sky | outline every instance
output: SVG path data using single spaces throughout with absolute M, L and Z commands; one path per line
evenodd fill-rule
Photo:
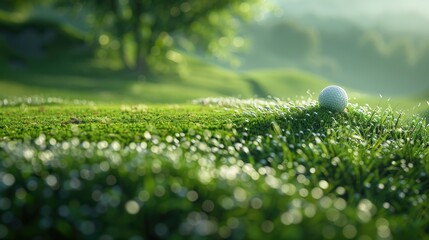
M 366 16 L 372 16 L 376 17 L 385 14 L 393 14 L 397 15 L 410 14 L 416 14 L 429 18 L 429 1 L 425 0 L 272 0 L 281 6 L 283 6 L 286 12 L 301 12 L 314 13 L 322 15 L 350 16 L 354 16 L 363 14 Z
M 345 18 L 364 26 L 384 26 L 393 30 L 407 30 L 409 29 L 417 31 L 429 27 L 429 0 L 271 0 L 281 7 L 284 16 L 291 17 L 310 15 L 321 17 L 338 18 Z

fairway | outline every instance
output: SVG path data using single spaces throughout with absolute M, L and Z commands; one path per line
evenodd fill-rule
M 183 74 L 162 73 L 151 79 L 136 80 L 136 76 L 128 72 L 119 71 L 110 65 L 118 64 L 113 60 L 89 60 L 84 58 L 70 59 L 59 59 L 54 63 L 47 61 L 34 62 L 28 65 L 25 72 L 18 69 L 9 69 L 1 65 L 0 88 L 5 90 L 0 93 L 0 99 L 4 98 L 10 101 L 27 101 L 25 99 L 38 99 L 59 98 L 70 101 L 76 98 L 103 104 L 137 104 L 141 103 L 152 104 L 187 104 L 195 99 L 208 97 L 267 98 L 278 98 L 285 101 L 304 99 L 310 97 L 314 98 L 325 87 L 334 83 L 318 76 L 301 70 L 293 69 L 277 69 L 236 72 L 186 56 L 188 66 Z M 384 97 L 380 95 L 372 95 L 364 92 L 346 88 L 350 98 L 350 102 L 373 107 L 391 107 L 395 110 L 403 110 L 408 114 L 423 113 L 428 111 L 426 96 L 408 96 Z
M 428 239 L 429 233 L 428 199 L 429 179 L 429 126 L 420 116 L 406 116 L 392 110 L 349 104 L 346 112 L 334 113 L 320 108 L 317 102 L 311 99 L 296 101 L 224 98 L 211 98 L 199 99 L 187 104 L 163 105 L 103 105 L 90 102 L 40 98 L 31 101 L 3 100 L 0 113 L 0 209 L 3 222 L 0 226 L 0 234 L 10 239 L 42 238 L 47 239 L 73 238 L 90 239 L 278 239 Z

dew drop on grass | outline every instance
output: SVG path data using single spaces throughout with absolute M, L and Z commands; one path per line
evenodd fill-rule
M 198 193 L 196 191 L 193 190 L 189 191 L 186 195 L 187 199 L 191 202 L 195 202 L 198 198 Z
M 117 141 L 113 141 L 111 144 L 111 146 L 112 150 L 117 151 L 119 151 L 121 148 L 121 146 Z
M 380 218 L 376 220 L 377 232 L 380 238 L 389 238 L 391 234 L 389 226 L 389 223 L 387 219 L 384 218 Z
M 235 199 L 239 202 L 244 202 L 247 198 L 247 192 L 243 189 L 239 187 L 235 188 L 235 189 L 233 193 Z
M 343 227 L 343 231 L 342 231 L 345 238 L 349 239 L 353 239 L 357 234 L 357 230 L 356 227 L 350 224 L 347 225 Z
M 213 202 L 214 201 L 209 200 L 205 200 L 202 204 L 202 209 L 206 212 L 211 212 L 213 211 L 215 206 Z
M 30 160 L 34 157 L 35 153 L 35 151 L 33 149 L 29 148 L 25 148 L 23 152 L 23 156 L 26 160 Z
M 143 190 L 139 192 L 138 196 L 139 200 L 144 202 L 149 200 L 150 199 L 150 195 L 149 192 L 148 192 L 144 190 Z
M 97 143 L 97 148 L 101 150 L 102 150 L 108 147 L 108 142 L 106 141 L 101 141 Z
M 93 222 L 91 221 L 86 220 L 84 221 L 80 224 L 80 231 L 85 235 L 89 235 L 93 234 L 95 230 L 95 226 Z
M 72 146 L 76 147 L 77 146 L 80 144 L 80 140 L 76 137 L 75 137 L 71 139 L 71 142 Z
M 40 134 L 38 138 L 36 138 L 35 143 L 36 145 L 40 146 L 44 145 L 46 140 L 46 136 L 44 134 Z
M 266 220 L 264 221 L 263 221 L 261 225 L 261 229 L 265 232 L 268 233 L 272 232 L 273 228 L 274 230 L 274 225 L 272 221 Z
M 298 173 L 304 174 L 306 171 L 306 170 L 305 166 L 301 165 L 298 165 L 296 169 Z
M 12 174 L 8 173 L 4 174 L 2 177 L 2 181 L 4 185 L 8 186 L 12 186 L 15 182 L 15 178 Z
M 99 190 L 94 190 L 91 194 L 92 201 L 93 199 L 96 202 L 100 201 L 102 199 L 103 195 L 103 193 Z
M 347 206 L 347 202 L 342 198 L 337 198 L 334 202 L 334 207 L 337 209 L 341 211 L 345 209 Z
M 303 218 L 302 213 L 297 209 L 292 209 L 286 212 L 281 215 L 281 222 L 286 225 L 295 224 L 300 224 Z
M 323 180 L 319 181 L 319 187 L 323 189 L 328 189 L 329 185 L 329 184 L 326 180 Z
M 315 199 L 320 199 L 323 195 L 323 191 L 319 188 L 315 187 L 317 188 L 313 188 L 311 191 L 311 196 Z
M 117 182 L 117 180 L 115 176 L 113 175 L 108 175 L 106 178 L 106 183 L 111 186 L 115 185 Z
M 227 197 L 223 197 L 220 201 L 220 204 L 224 209 L 229 210 L 233 208 L 234 206 L 234 202 L 231 198 Z
M 250 202 L 250 206 L 254 209 L 260 209 L 262 207 L 263 203 L 263 202 L 260 198 L 254 197 L 256 198 L 252 198 Z
M 309 195 L 309 191 L 307 189 L 303 188 L 302 188 L 298 191 L 300 196 L 304 198 L 308 196 Z
M 133 200 L 130 200 L 125 203 L 125 207 L 126 211 L 130 214 L 133 215 L 137 214 L 140 210 L 140 206 L 137 201 Z
M 165 188 L 161 185 L 157 185 L 154 190 L 154 195 L 160 198 L 164 196 L 166 192 Z
M 326 209 L 331 207 L 332 206 L 332 202 L 331 198 L 330 198 L 326 196 L 325 196 L 321 198 L 319 202 L 319 203 L 321 207 Z
M 48 175 L 45 179 L 46 182 L 48 186 L 52 187 L 53 189 L 58 183 L 58 181 L 56 176 L 52 175 Z
M 72 189 L 76 189 L 76 190 L 80 189 L 81 185 L 81 181 L 77 178 L 72 178 L 69 182 L 70 188 Z
M 336 230 L 333 226 L 329 225 L 325 226 L 324 226 L 322 230 L 322 236 L 327 239 L 333 239 L 336 235 Z

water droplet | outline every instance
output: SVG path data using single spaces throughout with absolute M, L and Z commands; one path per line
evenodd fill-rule
M 343 234 L 345 238 L 350 239 L 354 238 L 357 234 L 357 230 L 355 226 L 349 224 L 345 226 L 344 226 L 343 230 Z
M 56 176 L 52 175 L 48 175 L 45 179 L 46 183 L 51 187 L 53 188 L 54 187 L 58 184 L 58 180 L 57 180 Z
M 319 180 L 319 187 L 323 189 L 327 189 L 329 187 L 329 183 L 325 180 L 321 180 L 320 182 Z
M 7 186 L 12 186 L 15 182 L 15 178 L 12 174 L 8 173 L 7 173 L 3 175 L 2 180 L 3 184 Z
M 137 214 L 140 210 L 140 205 L 134 200 L 130 200 L 126 202 L 125 207 L 126 211 L 130 214 L 133 215 Z
M 274 230 L 274 225 L 272 221 L 266 220 L 263 222 L 262 221 L 261 228 L 264 232 L 268 233 L 272 232 L 273 228 Z
M 89 221 L 85 220 L 87 221 L 83 221 L 80 225 L 80 231 L 85 235 L 89 235 L 93 234 L 95 230 L 95 226 L 93 222 Z
M 195 202 L 198 198 L 198 193 L 195 191 L 192 190 L 188 192 L 187 195 L 186 194 L 188 200 L 192 202 Z

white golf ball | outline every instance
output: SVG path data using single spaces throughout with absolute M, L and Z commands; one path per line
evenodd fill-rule
M 345 90 L 342 88 L 338 86 L 333 85 L 327 87 L 322 90 L 319 96 L 319 103 L 321 107 L 334 111 L 339 112 L 345 111 L 344 110 L 348 103 L 348 96 Z

